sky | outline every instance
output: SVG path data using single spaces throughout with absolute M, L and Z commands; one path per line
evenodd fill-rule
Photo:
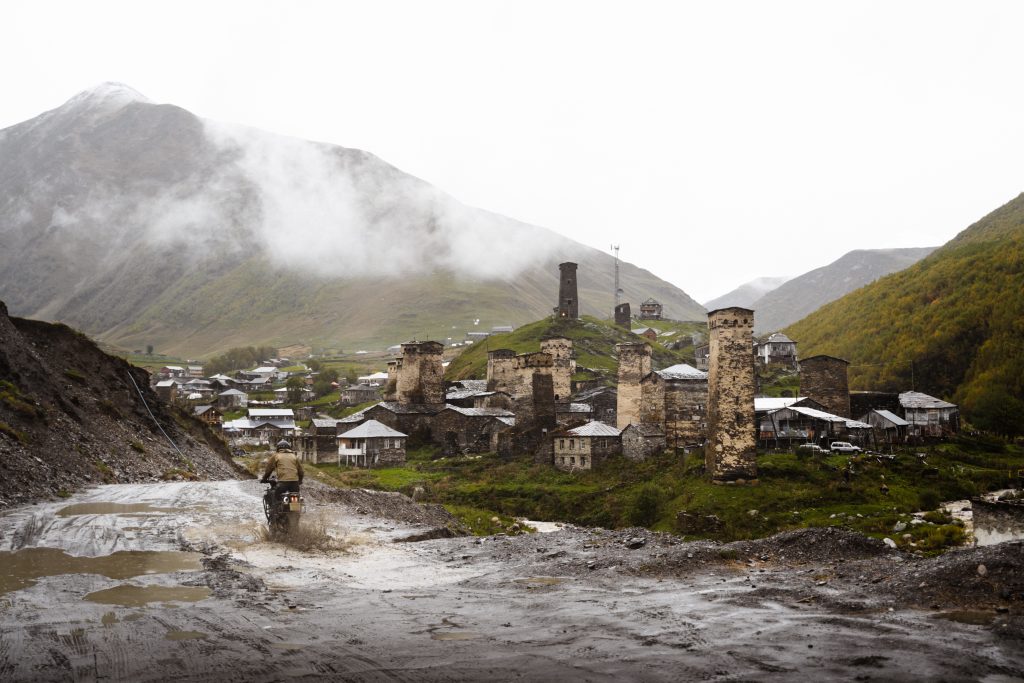
M 200 116 L 365 150 L 439 187 L 461 201 L 550 229 L 601 250 L 619 244 L 621 257 L 675 284 L 702 303 L 760 275 L 796 275 L 827 264 L 853 249 L 937 246 L 1024 190 L 1024 42 L 1018 38 L 1024 15 L 1022 2 L 551 2 L 428 1 L 393 2 L 54 2 L 7 2 L 0 30 L 0 128 L 27 120 L 106 80 L 124 82 L 155 101 L 176 104 Z

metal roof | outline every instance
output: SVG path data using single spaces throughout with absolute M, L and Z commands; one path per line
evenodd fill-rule
M 956 405 L 919 392 L 911 391 L 899 394 L 899 401 L 902 407 L 906 408 L 925 409 L 939 409 L 956 408 Z
M 780 332 L 777 332 L 772 334 L 767 338 L 766 343 L 796 343 L 786 335 Z
M 341 435 L 341 438 L 349 439 L 354 438 L 400 437 L 406 437 L 407 435 L 391 428 L 375 420 L 371 419 L 359 426 Z
M 339 420 L 335 418 L 313 418 L 311 422 L 312 426 L 316 428 L 335 428 Z
M 890 411 L 881 409 L 875 409 L 873 412 L 877 414 L 886 420 L 898 427 L 905 426 L 909 426 L 910 423 L 896 415 Z
M 756 397 L 754 400 L 755 412 L 768 412 L 788 407 L 803 399 L 800 397 L 795 398 L 789 397 Z
M 513 412 L 499 408 L 468 408 L 452 405 L 446 405 L 446 409 L 450 409 L 464 415 L 471 416 L 500 417 L 513 417 L 516 415 Z
M 619 430 L 604 423 L 597 421 L 591 421 L 584 425 L 567 431 L 571 434 L 579 436 L 602 437 L 608 436 L 617 437 L 621 434 Z
M 685 363 L 669 366 L 662 370 L 656 371 L 661 377 L 668 380 L 677 379 L 708 379 L 708 373 L 697 369 Z
M 246 396 L 245 392 L 235 389 L 229 389 L 220 393 L 219 396 L 223 396 L 227 395 L 230 396 L 239 395 Z
M 269 417 L 290 418 L 294 418 L 294 411 L 291 409 L 280 409 L 282 408 L 268 409 L 251 408 L 247 411 L 250 418 L 259 417 Z

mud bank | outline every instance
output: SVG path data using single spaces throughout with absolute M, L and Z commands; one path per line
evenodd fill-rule
M 688 543 L 642 530 L 609 531 L 572 528 L 517 537 L 455 537 L 412 543 L 394 542 L 438 527 L 439 517 L 415 521 L 387 519 L 370 512 L 405 503 L 373 501 L 374 494 L 358 494 L 353 500 L 315 495 L 307 514 L 343 543 L 343 550 L 305 554 L 258 538 L 260 486 L 253 481 L 103 486 L 61 503 L 19 508 L 0 518 L 0 550 L 11 554 L 37 547 L 55 548 L 74 556 L 106 557 L 118 552 L 199 553 L 201 568 L 184 568 L 164 556 L 151 573 L 135 565 L 129 575 L 42 572 L 0 594 L 0 680 L 305 680 L 440 681 L 525 678 L 532 680 L 793 680 L 1015 680 L 1024 670 L 1022 624 L 1024 545 L 1017 543 L 960 551 L 932 560 L 915 559 L 857 535 L 837 530 L 808 530 L 737 544 Z

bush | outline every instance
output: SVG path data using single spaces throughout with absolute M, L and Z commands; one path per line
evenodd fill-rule
M 930 489 L 919 492 L 919 508 L 922 510 L 934 510 L 941 504 L 941 498 L 938 492 L 931 489 Z
M 653 485 L 647 484 L 640 488 L 633 498 L 631 506 L 627 511 L 627 518 L 631 525 L 648 527 L 652 525 L 658 520 L 661 497 L 661 491 Z

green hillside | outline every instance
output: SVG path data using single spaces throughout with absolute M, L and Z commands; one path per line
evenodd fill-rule
M 521 327 L 511 333 L 492 336 L 468 349 L 453 361 L 446 371 L 446 380 L 486 378 L 487 354 L 490 350 L 511 349 L 519 353 L 538 351 L 541 339 L 550 336 L 562 336 L 573 340 L 579 373 L 583 379 L 589 374 L 610 379 L 615 377 L 617 366 L 614 356 L 616 343 L 648 341 L 617 326 L 611 322 L 584 315 L 580 320 L 568 320 L 549 317 Z M 699 323 L 674 323 L 657 321 L 658 328 L 686 330 L 686 334 L 679 335 L 688 343 L 678 350 L 671 350 L 656 342 L 652 343 L 654 368 L 659 369 L 683 362 L 694 363 L 693 345 L 689 342 L 689 333 L 707 327 Z
M 977 427 L 1006 435 L 1024 434 L 1024 194 L 973 224 L 930 256 L 907 269 L 884 278 L 827 305 L 784 331 L 800 344 L 801 355 L 827 354 L 849 359 L 851 390 L 917 390 L 959 403 L 966 417 Z

